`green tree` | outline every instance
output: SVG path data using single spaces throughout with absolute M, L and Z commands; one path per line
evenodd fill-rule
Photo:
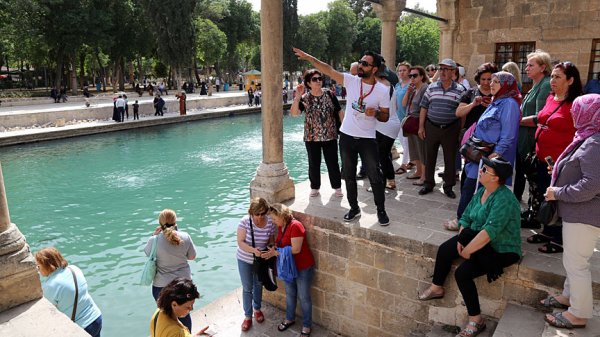
M 396 59 L 400 61 L 408 61 L 414 65 L 421 65 L 425 66 L 431 63 L 435 63 L 438 61 L 440 33 L 438 24 L 434 20 L 410 14 L 401 17 L 397 25 L 397 50 Z
M 299 26 L 295 46 L 322 60 L 326 60 L 328 56 L 327 52 L 328 48 L 328 44 L 329 34 L 327 26 L 327 12 L 323 11 L 316 13 L 299 17 Z
M 347 0 L 335 0 L 328 5 L 329 12 L 327 18 L 328 44 L 328 54 L 330 62 L 334 67 L 338 67 L 342 61 L 346 61 L 350 59 L 353 44 L 356 37 L 356 16 L 346 1 Z
M 180 89 L 181 83 L 181 74 L 185 67 L 190 67 L 193 62 L 193 48 L 190 48 L 190 42 L 194 40 L 194 32 L 193 17 L 195 10 L 196 1 L 192 0 L 172 0 L 167 4 L 162 0 L 142 0 L 141 3 L 146 14 L 158 28 L 156 29 L 151 29 L 155 35 L 157 52 L 159 58 L 169 65 L 173 69 L 173 73 L 175 78 L 175 87 Z
M 299 22 L 297 11 L 297 0 L 283 0 L 283 69 L 287 69 L 290 75 L 297 69 L 298 63 L 297 57 L 295 55 L 292 50 L 293 45 L 297 38 Z M 291 77 L 289 83 L 293 84 Z
M 381 48 L 381 21 L 377 18 L 366 17 L 362 20 L 359 20 L 356 27 L 357 31 L 356 40 L 353 46 L 353 53 L 355 58 L 360 58 L 364 52 L 368 50 L 378 52 Z
M 202 19 L 200 18 L 195 20 L 196 34 L 196 56 L 204 65 L 208 75 L 209 67 L 220 61 L 227 49 L 227 37 L 218 27 L 215 23 L 208 19 Z
M 256 42 L 258 44 L 260 39 L 259 37 L 260 25 L 255 13 L 252 9 L 252 5 L 247 0 L 229 0 L 228 7 L 228 15 L 218 22 L 216 22 L 220 30 L 224 32 L 227 38 L 227 52 L 225 56 L 225 66 L 230 73 L 235 72 L 239 69 L 240 60 L 236 50 L 239 43 L 250 41 L 259 38 Z
M 369 0 L 346 0 L 346 1 L 355 14 L 358 19 L 361 19 L 367 17 L 374 17 L 375 15 L 372 8 L 371 3 Z

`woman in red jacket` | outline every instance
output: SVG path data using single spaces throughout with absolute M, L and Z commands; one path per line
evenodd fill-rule
M 541 203 L 544 199 L 544 194 L 551 181 L 551 177 L 548 171 L 548 165 L 552 165 L 571 142 L 576 131 L 570 111 L 574 99 L 582 94 L 582 86 L 579 71 L 572 62 L 561 62 L 553 68 L 550 83 L 552 92 L 547 98 L 545 106 L 537 115 L 523 118 L 522 125 L 537 126 L 535 136 L 537 140 L 536 145 L 536 152 L 537 158 L 535 178 L 530 184 L 529 191 L 528 210 L 531 214 L 529 218 L 535 219 Z M 544 226 L 543 231 L 526 239 L 530 243 L 546 243 L 541 247 L 537 249 L 541 252 L 548 253 L 562 252 L 562 226 Z M 546 162 L 547 157 L 551 158 Z

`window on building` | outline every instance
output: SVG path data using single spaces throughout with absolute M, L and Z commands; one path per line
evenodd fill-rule
M 588 75 L 587 79 L 589 80 L 597 78 L 596 75 L 600 80 L 600 39 L 594 39 L 592 42 L 592 46 L 590 58 L 590 63 Z
M 535 42 L 516 42 L 512 43 L 496 43 L 495 59 L 494 61 L 500 69 L 505 63 L 512 61 L 516 63 L 521 71 L 521 77 L 523 89 L 521 90 L 524 92 L 528 92 L 532 85 L 532 80 L 526 76 L 525 68 L 527 61 L 527 55 L 530 53 L 535 51 Z

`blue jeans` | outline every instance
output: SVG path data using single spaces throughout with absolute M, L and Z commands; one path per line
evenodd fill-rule
M 90 336 L 95 337 L 99 337 L 101 336 L 102 322 L 102 315 L 100 315 L 96 320 L 86 327 L 84 329 Z
M 310 290 L 312 285 L 313 278 L 314 278 L 315 269 L 314 265 L 298 272 L 298 276 L 292 283 L 285 282 L 286 300 L 286 320 L 291 321 L 295 321 L 295 315 L 297 300 L 299 298 L 302 311 L 303 321 L 303 327 L 312 328 L 312 303 Z
M 189 314 L 184 317 L 180 317 L 178 318 L 181 323 L 186 327 L 187 327 L 191 334 L 192 330 L 192 320 L 190 314 Z M 163 288 L 164 287 L 158 287 L 152 286 L 152 293 L 155 300 L 159 300 L 158 299 L 160 292 Z
M 466 177 L 464 180 L 464 183 L 461 189 L 461 195 L 457 212 L 457 218 L 459 221 L 461 217 L 472 198 L 475 192 L 477 181 L 476 179 Z M 466 170 L 462 173 L 466 175 Z
M 238 259 L 238 268 L 243 290 L 243 306 L 245 317 L 252 317 L 252 308 L 260 311 L 262 302 L 262 283 L 258 279 L 257 275 L 253 271 L 253 265 Z

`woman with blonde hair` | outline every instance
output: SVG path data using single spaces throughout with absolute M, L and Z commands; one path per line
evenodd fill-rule
M 152 246 L 156 243 L 156 260 L 157 272 L 154 278 L 152 289 L 152 293 L 155 300 L 157 300 L 162 289 L 176 278 L 181 277 L 188 279 L 192 279 L 190 267 L 187 260 L 194 260 L 196 256 L 196 251 L 190 235 L 177 229 L 177 217 L 175 211 L 168 209 L 164 209 L 159 215 L 159 225 L 148 241 L 144 249 L 145 254 L 149 256 L 152 250 Z M 178 319 L 192 332 L 192 322 L 189 314 Z
M 100 310 L 88 292 L 88 284 L 81 270 L 77 267 L 69 264 L 57 249 L 53 247 L 47 247 L 35 253 L 35 258 L 40 274 L 47 278 L 43 285 L 43 292 L 45 298 L 57 307 L 57 309 L 69 317 L 89 334 L 94 337 L 100 337 L 102 325 L 102 315 Z
M 518 66 L 515 62 L 506 62 L 502 67 L 502 71 L 505 71 L 510 73 L 515 77 L 519 91 L 522 92 L 522 83 L 520 70 Z

